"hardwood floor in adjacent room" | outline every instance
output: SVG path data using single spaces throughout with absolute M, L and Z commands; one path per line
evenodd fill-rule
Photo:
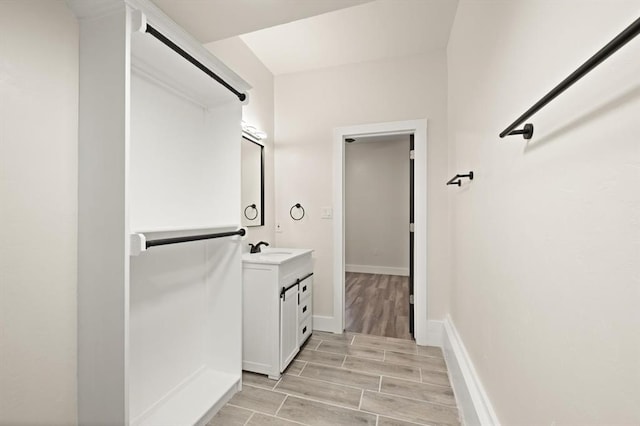
M 345 316 L 346 330 L 352 332 L 405 339 L 412 339 L 409 329 L 409 277 L 403 276 L 357 273 L 347 272 L 345 283 Z

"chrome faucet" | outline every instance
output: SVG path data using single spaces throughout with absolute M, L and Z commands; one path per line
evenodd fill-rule
M 255 245 L 250 243 L 249 245 L 250 247 L 250 253 L 260 253 L 261 251 L 261 245 L 268 246 L 270 245 L 267 242 L 261 241 L 256 244 Z

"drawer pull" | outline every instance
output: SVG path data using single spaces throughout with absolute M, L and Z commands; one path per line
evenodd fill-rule
M 304 314 L 307 310 L 307 306 L 305 305 L 302 310 L 302 311 Z
M 303 334 L 306 332 L 307 328 L 307 326 L 305 326 L 302 331 L 302 335 Z
M 307 290 L 307 286 L 305 285 L 304 284 L 302 291 L 305 292 Z

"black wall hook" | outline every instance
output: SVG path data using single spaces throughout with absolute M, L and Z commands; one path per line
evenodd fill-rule
M 461 182 L 462 178 L 468 178 L 469 180 L 473 180 L 474 178 L 474 173 L 475 172 L 471 171 L 469 173 L 465 174 L 457 174 L 446 183 L 446 185 L 456 185 L 461 186 Z
M 298 221 L 302 219 L 305 215 L 305 211 L 301 204 L 299 203 L 297 203 L 291 207 L 290 211 L 290 215 L 292 219 Z M 302 211 L 302 213 L 300 217 L 296 218 L 293 214 L 293 209 L 296 208 Z

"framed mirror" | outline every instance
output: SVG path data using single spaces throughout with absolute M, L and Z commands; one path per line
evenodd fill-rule
M 241 143 L 241 202 L 242 226 L 255 227 L 264 225 L 264 146 L 244 136 L 243 135 Z

